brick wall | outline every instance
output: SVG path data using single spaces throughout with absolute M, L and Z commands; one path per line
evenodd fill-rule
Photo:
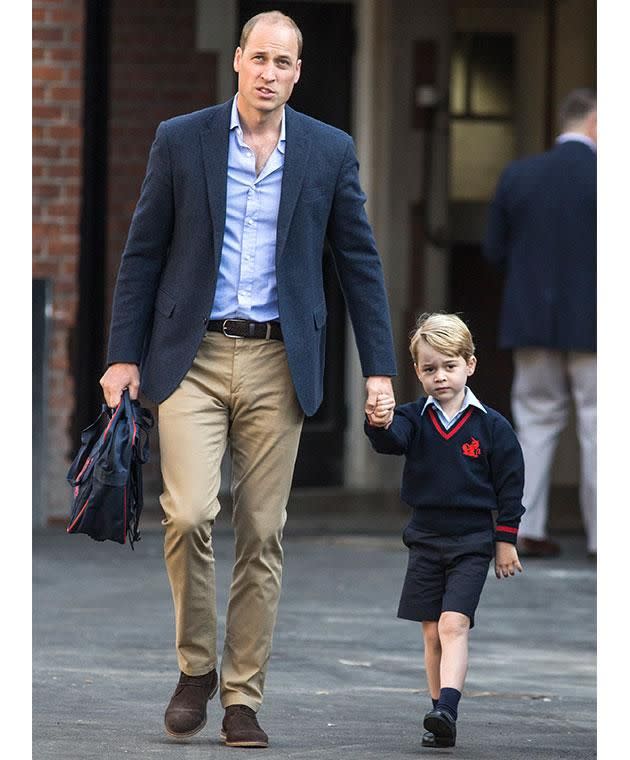
M 50 340 L 48 475 L 46 486 L 48 513 L 63 513 L 67 510 L 68 492 L 65 478 L 70 452 L 69 422 L 73 409 L 74 390 L 70 373 L 69 343 L 71 330 L 75 323 L 78 296 L 77 289 L 81 179 L 82 121 L 82 86 L 84 7 L 82 0 L 34 0 L 32 4 L 33 22 L 33 76 L 32 80 L 33 116 L 33 277 L 52 278 L 53 314 Z
M 69 430 L 76 392 L 70 367 L 70 341 L 77 314 L 82 180 L 82 122 L 85 16 L 83 0 L 33 0 L 33 277 L 50 277 L 53 285 L 53 322 L 50 347 L 48 473 L 46 484 L 48 517 L 65 517 L 68 506 L 68 491 L 64 476 L 73 453 Z M 196 0 L 183 0 L 167 3 L 162 0 L 111 0 L 110 81 L 106 288 L 106 311 L 103 322 L 107 331 L 115 276 L 144 173 L 149 149 L 157 124 L 165 118 L 204 107 L 216 101 L 216 55 L 197 52 L 195 48 Z M 148 474 L 149 485 L 158 478 L 156 456 Z
M 113 0 L 111 26 L 110 105 L 108 188 L 106 317 L 105 324 L 109 325 L 112 294 L 120 259 L 146 167 L 149 150 L 159 122 L 173 116 L 206 107 L 216 102 L 217 82 L 216 54 L 196 51 L 196 1 L 190 0 L 166 3 L 162 0 Z M 151 443 L 152 451 L 151 462 L 145 469 L 146 490 L 159 490 L 159 468 L 157 437 L 154 433 Z M 158 506 L 154 499 L 148 499 L 146 509 L 154 509 Z

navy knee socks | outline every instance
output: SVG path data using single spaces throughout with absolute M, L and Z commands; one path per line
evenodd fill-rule
M 449 713 L 454 720 L 457 720 L 458 710 L 458 704 L 461 697 L 461 692 L 454 688 L 444 687 L 446 688 L 441 688 L 439 697 L 435 709 L 441 710 Z

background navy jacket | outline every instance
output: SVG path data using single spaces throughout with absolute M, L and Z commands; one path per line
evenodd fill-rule
M 190 368 L 203 337 L 214 298 L 225 224 L 230 110 L 232 101 L 160 123 L 151 151 L 139 201 L 135 209 L 116 284 L 107 361 L 141 364 L 141 390 L 158 404 L 172 393 Z M 323 286 L 322 261 L 324 241 L 328 237 L 354 330 L 364 376 L 397 374 L 388 306 L 381 265 L 364 208 L 365 197 L 359 185 L 358 164 L 351 138 L 345 133 L 286 107 L 285 160 L 277 227 L 276 268 L 280 318 L 291 374 L 300 404 L 307 415 L 314 414 L 322 401 L 327 311 Z
M 552 349 L 596 351 L 596 155 L 588 145 L 575 140 L 558 144 L 547 152 L 512 163 L 504 170 L 490 208 L 484 252 L 488 260 L 505 271 L 506 276 L 500 322 L 499 345 L 504 348 L 539 347 Z

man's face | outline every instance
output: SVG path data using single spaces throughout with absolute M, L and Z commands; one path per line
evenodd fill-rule
M 301 62 L 298 58 L 298 46 L 296 34 L 290 26 L 282 23 L 270 23 L 260 20 L 251 31 L 244 49 L 237 47 L 234 59 L 234 69 L 238 74 L 238 82 L 239 104 L 242 98 L 247 106 L 260 112 L 268 113 L 281 108 L 287 102 L 300 75 Z

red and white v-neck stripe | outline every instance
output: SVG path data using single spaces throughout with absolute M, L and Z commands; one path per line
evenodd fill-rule
M 433 407 L 429 407 L 428 412 L 434 426 L 438 432 L 444 439 L 449 440 L 464 426 L 472 414 L 472 408 L 469 408 L 453 427 L 447 431 L 443 427 L 439 421 Z

